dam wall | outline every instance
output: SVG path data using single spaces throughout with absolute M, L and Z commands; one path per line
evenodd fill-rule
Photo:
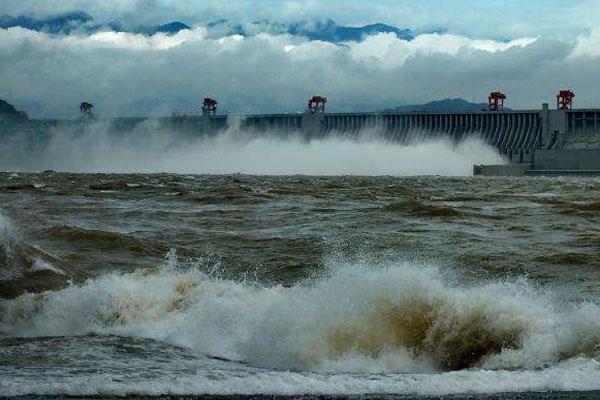
M 598 144 L 600 135 L 600 110 L 592 109 L 583 109 L 579 110 L 574 110 L 566 111 L 564 115 L 564 126 L 563 131 L 566 132 L 563 138 L 562 148 L 566 150 L 585 150 L 600 149 Z
M 375 137 L 406 144 L 429 139 L 444 138 L 457 142 L 469 137 L 476 137 L 495 147 L 510 159 L 525 160 L 537 149 L 546 148 L 553 145 L 558 134 L 553 130 L 561 131 L 556 122 L 551 122 L 544 120 L 553 114 L 550 110 L 546 115 L 541 111 L 506 111 L 496 112 L 482 111 L 459 113 L 318 113 L 232 116 L 224 123 L 221 117 L 210 116 L 200 117 L 208 121 L 202 126 L 211 130 L 223 129 L 231 124 L 231 119 L 241 120 L 239 127 L 259 131 L 272 131 L 278 134 L 295 133 L 310 138 L 320 139 L 332 136 L 354 138 L 361 136 Z
M 545 103 L 540 110 L 518 110 L 445 113 L 321 113 L 249 115 L 238 115 L 230 116 L 226 119 L 222 116 L 212 116 L 196 117 L 205 120 L 202 129 L 214 130 L 225 129 L 233 124 L 238 124 L 243 129 L 249 129 L 257 131 L 272 131 L 277 134 L 299 133 L 309 138 L 323 138 L 331 136 L 357 137 L 361 135 L 381 137 L 394 142 L 407 143 L 444 137 L 457 142 L 469 137 L 476 137 L 497 148 L 499 152 L 511 158 L 516 155 L 529 154 L 537 150 L 547 150 L 578 149 L 583 150 L 600 149 L 600 109 L 572 110 L 550 110 Z
M 533 150 L 541 144 L 542 138 L 542 120 L 539 112 L 519 111 L 517 112 L 495 112 L 449 113 L 425 113 L 397 114 L 393 113 L 376 115 L 368 114 L 351 115 L 345 114 L 330 114 L 324 116 L 324 131 L 329 132 L 348 132 L 353 135 L 366 131 L 393 141 L 408 143 L 431 138 L 446 137 L 457 142 L 469 137 L 477 137 L 496 147 L 503 153 Z
M 560 110 L 550 110 L 548 104 L 543 104 L 541 110 L 513 110 L 441 113 L 422 112 L 408 113 L 331 113 L 319 112 L 299 114 L 282 114 L 231 116 L 225 121 L 222 117 L 204 116 L 203 129 L 215 131 L 236 124 L 242 128 L 281 135 L 293 133 L 302 135 L 309 139 L 320 139 L 330 137 L 345 137 L 349 138 L 368 137 L 382 138 L 394 142 L 408 144 L 432 139 L 445 138 L 457 143 L 467 138 L 477 138 L 494 147 L 505 157 L 510 164 L 487 170 L 488 174 L 523 175 L 536 172 L 551 171 L 555 174 L 568 170 L 572 173 L 600 171 L 600 109 Z
M 238 129 L 249 134 L 266 134 L 279 136 L 294 135 L 303 137 L 307 140 L 340 137 L 354 138 L 363 137 L 382 138 L 389 141 L 407 144 L 432 139 L 445 138 L 456 143 L 466 138 L 477 138 L 494 147 L 513 164 L 527 164 L 535 168 L 537 157 L 540 165 L 560 167 L 580 165 L 589 168 L 600 165 L 596 151 L 600 151 L 600 109 L 552 110 L 545 103 L 540 110 L 509 110 L 441 113 L 433 112 L 401 112 L 332 113 L 321 111 L 314 112 L 279 114 L 175 116 L 162 118 L 126 118 L 79 120 L 33 120 L 30 125 L 46 132 L 67 127 L 79 130 L 83 126 L 102 129 L 112 134 L 132 131 L 142 135 L 151 130 L 190 136 L 215 135 L 230 129 Z M 578 157 L 587 161 L 579 163 L 572 161 Z M 557 152 L 568 152 L 561 155 Z
M 192 117 L 188 120 L 165 119 L 161 121 L 174 127 L 178 124 L 202 131 L 207 129 L 213 131 L 225 129 L 232 125 L 232 120 L 238 119 L 240 128 L 258 131 L 274 131 L 281 134 L 292 133 L 300 133 L 310 138 L 321 138 L 332 136 L 358 137 L 360 135 L 371 135 L 375 137 L 382 137 L 392 141 L 406 143 L 432 138 L 445 137 L 458 141 L 471 136 L 478 137 L 496 147 L 504 153 L 521 150 L 530 151 L 542 145 L 544 141 L 542 116 L 540 112 L 532 111 L 511 111 L 506 112 L 436 113 L 323 113 L 256 115 L 244 115 L 230 116 L 226 119 L 221 116 Z

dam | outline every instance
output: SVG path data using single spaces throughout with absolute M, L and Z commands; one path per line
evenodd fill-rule
M 488 108 L 479 111 L 459 112 L 367 112 L 350 113 L 327 112 L 325 106 L 327 98 L 315 95 L 309 102 L 305 112 L 299 113 L 235 115 L 218 115 L 216 99 L 204 98 L 201 115 L 175 115 L 156 119 L 144 118 L 117 118 L 97 121 L 92 114 L 92 104 L 87 102 L 81 104 L 81 118 L 77 120 L 29 120 L 38 130 L 47 132 L 57 127 L 77 127 L 97 122 L 108 124 L 108 130 L 115 133 L 144 129 L 151 123 L 151 129 L 186 135 L 215 135 L 230 129 L 238 129 L 242 132 L 279 136 L 294 135 L 310 140 L 338 137 L 354 138 L 365 137 L 382 139 L 397 143 L 409 144 L 429 140 L 444 138 L 456 143 L 468 138 L 477 138 L 495 148 L 506 160 L 508 164 L 501 166 L 474 166 L 474 173 L 488 175 L 569 174 L 600 174 L 600 109 L 576 109 L 572 107 L 573 91 L 561 91 L 557 97 L 556 109 L 545 103 L 537 110 L 510 110 L 504 108 L 505 95 L 499 92 L 490 93 Z
M 296 133 L 311 139 L 321 139 L 334 136 L 354 138 L 366 136 L 407 144 L 433 139 L 446 138 L 456 143 L 467 138 L 477 138 L 494 147 L 508 162 L 506 166 L 475 166 L 475 174 L 511 175 L 573 173 L 600 174 L 600 109 L 572 109 L 572 100 L 574 94 L 570 91 L 561 91 L 557 99 L 556 109 L 550 109 L 549 103 L 544 103 L 539 110 L 508 110 L 503 107 L 503 93 L 491 93 L 489 109 L 469 112 L 395 112 L 331 113 L 325 111 L 325 98 L 317 95 L 312 99 L 306 112 L 301 114 L 217 115 L 215 110 L 198 117 L 176 117 L 162 120 L 162 124 L 177 129 L 187 126 L 185 130 L 200 131 L 207 133 L 224 130 L 236 123 L 243 129 L 275 133 L 281 135 Z

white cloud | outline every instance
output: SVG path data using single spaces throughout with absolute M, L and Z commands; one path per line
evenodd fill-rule
M 122 32 L 101 32 L 95 33 L 87 37 L 76 37 L 70 45 L 75 46 L 103 47 L 112 48 L 120 48 L 134 50 L 166 50 L 180 45 L 191 40 L 200 39 L 206 35 L 206 29 L 202 28 L 198 28 L 193 30 L 183 30 L 174 35 L 167 35 L 162 33 L 158 33 L 149 37 L 141 35 L 134 35 Z M 68 42 L 73 37 L 69 37 L 64 41 Z
M 535 38 L 523 38 L 508 42 L 499 42 L 491 40 L 476 40 L 461 36 L 453 35 L 425 34 L 418 36 L 412 41 L 399 40 L 394 33 L 370 36 L 360 43 L 351 43 L 352 54 L 355 60 L 367 63 L 376 62 L 380 65 L 388 68 L 401 67 L 409 57 L 420 55 L 424 56 L 436 54 L 445 54 L 455 56 L 462 51 L 473 50 L 479 50 L 490 52 L 506 51 L 514 47 L 525 47 L 535 42 Z
M 577 41 L 577 43 L 571 56 L 574 58 L 581 57 L 589 56 L 594 57 L 600 57 L 600 28 L 592 30 L 589 34 L 580 36 Z
M 43 47 L 47 45 L 59 49 L 96 49 L 101 48 L 135 50 L 166 50 L 194 40 L 202 40 L 206 35 L 206 29 L 201 27 L 190 30 L 183 30 L 174 35 L 160 33 L 150 36 L 123 32 L 103 31 L 87 35 L 75 34 L 67 36 L 51 37 L 42 32 L 33 31 L 18 27 L 4 30 L 8 34 L 3 34 L 1 29 L 0 34 L 3 39 L 4 49 L 9 50 L 10 46 L 20 42 Z
M 149 37 L 126 33 L 98 33 L 90 35 L 53 36 L 17 28 L 0 31 L 0 95 L 36 116 L 76 116 L 80 100 L 95 102 L 97 114 L 104 116 L 127 115 L 167 115 L 174 108 L 185 110 L 198 107 L 199 100 L 206 95 L 217 97 L 222 110 L 237 112 L 258 112 L 301 111 L 308 97 L 317 93 L 329 96 L 332 110 L 372 110 L 448 97 L 459 96 L 474 101 L 485 101 L 490 90 L 503 89 L 509 96 L 509 106 L 517 108 L 539 107 L 542 102 L 551 100 L 559 86 L 574 87 L 577 91 L 577 105 L 593 106 L 600 103 L 600 84 L 595 66 L 600 59 L 600 34 L 580 38 L 576 43 L 526 38 L 505 42 L 472 39 L 456 35 L 422 35 L 409 43 L 389 34 L 373 36 L 360 43 L 350 43 L 341 46 L 284 35 L 261 34 L 254 37 L 233 36 L 217 39 L 209 38 L 201 26 L 170 36 L 159 34 Z
M 239 22 L 245 22 L 266 18 L 279 21 L 285 21 L 318 18 L 331 18 L 343 23 L 352 24 L 383 22 L 420 30 L 435 28 L 445 28 L 452 33 L 475 37 L 510 38 L 541 35 L 557 38 L 575 35 L 598 25 L 600 18 L 596 0 L 570 0 L 567 5 L 563 0 L 543 0 L 532 2 L 525 2 L 521 0 L 374 0 L 369 2 L 354 0 L 167 0 L 1 0 L 0 13 L 46 15 L 75 10 L 87 11 L 101 20 L 119 20 L 129 24 L 152 23 L 163 23 L 177 18 L 192 24 L 203 23 L 220 18 L 229 18 Z

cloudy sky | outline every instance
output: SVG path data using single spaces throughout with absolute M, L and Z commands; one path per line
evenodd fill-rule
M 489 91 L 499 89 L 508 93 L 510 106 L 517 108 L 538 108 L 543 101 L 552 101 L 557 90 L 562 87 L 575 88 L 577 105 L 584 107 L 600 106 L 600 5 L 597 0 L 540 0 L 533 2 L 510 0 L 381 0 L 377 1 L 331 0 L 284 1 L 260 0 L 0 0 L 0 14 L 44 16 L 75 10 L 87 11 L 98 21 L 116 21 L 131 25 L 164 23 L 179 19 L 194 28 L 172 36 L 158 35 L 150 37 L 128 33 L 100 32 L 84 34 L 52 35 L 20 28 L 0 29 L 0 96 L 37 117 L 70 117 L 76 115 L 79 102 L 85 99 L 95 103 L 97 113 L 107 116 L 124 115 L 166 115 L 174 108 L 182 110 L 193 109 L 204 95 L 217 97 L 223 110 L 234 112 L 299 112 L 310 95 L 321 93 L 329 97 L 332 110 L 373 110 L 449 97 L 460 97 L 479 102 L 485 101 Z M 382 22 L 414 30 L 419 35 L 412 42 L 401 40 L 391 34 L 380 34 L 361 41 L 336 45 L 288 35 L 229 36 L 216 38 L 207 33 L 206 23 L 219 18 L 227 18 L 241 23 L 261 19 L 280 22 L 329 18 L 347 26 Z M 441 28 L 445 34 L 426 33 Z
M 567 36 L 595 27 L 600 11 L 597 0 L 540 0 L 536 1 L 508 0 L 388 0 L 361 1 L 350 0 L 43 0 L 1 0 L 0 13 L 13 14 L 49 15 L 75 10 L 87 11 L 99 19 L 110 20 L 119 19 L 135 23 L 144 22 L 160 23 L 166 20 L 178 19 L 191 24 L 205 22 L 219 18 L 229 18 L 241 21 L 265 18 L 284 21 L 313 18 L 331 18 L 346 24 L 361 24 L 373 22 L 384 22 L 417 29 L 445 28 L 459 34 L 511 37 L 529 35 L 547 34 L 557 38 Z

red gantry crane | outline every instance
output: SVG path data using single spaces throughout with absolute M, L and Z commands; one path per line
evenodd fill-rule
M 504 93 L 497 91 L 499 92 L 494 92 L 490 93 L 490 95 L 488 99 L 488 106 L 490 111 L 498 111 L 504 109 L 504 103 L 507 98 L 507 97 Z
M 325 106 L 327 102 L 327 98 L 323 96 L 314 96 L 309 100 L 308 105 L 308 109 L 311 113 L 320 112 L 325 112 Z
M 202 114 L 205 115 L 216 115 L 218 102 L 215 99 L 207 97 L 206 99 L 205 97 L 203 102 L 202 109 Z
M 575 97 L 574 91 L 570 90 L 560 90 L 558 95 L 557 96 L 557 109 L 562 110 L 567 110 L 572 109 L 573 105 L 573 100 Z

